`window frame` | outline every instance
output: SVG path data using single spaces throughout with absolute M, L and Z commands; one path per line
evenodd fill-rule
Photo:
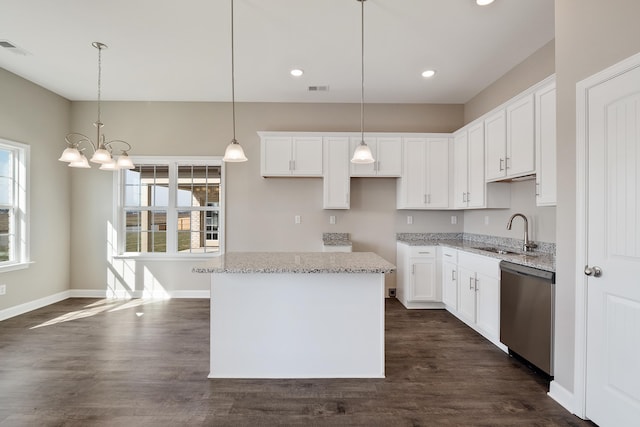
M 11 204 L 2 206 L 2 208 L 8 208 L 12 210 L 14 216 L 9 227 L 14 229 L 13 246 L 13 250 L 9 260 L 5 261 L 0 261 L 0 272 L 24 269 L 31 265 L 30 254 L 30 210 L 29 206 L 30 192 L 30 146 L 26 144 L 4 138 L 0 138 L 0 149 L 11 151 L 14 159 L 12 175 L 13 183 L 13 199 Z
M 114 258 L 133 258 L 143 260 L 185 260 L 208 259 L 218 257 L 225 253 L 225 163 L 220 156 L 136 156 L 131 158 L 135 165 L 168 166 L 168 206 L 155 209 L 148 209 L 149 211 L 160 210 L 166 210 L 167 234 L 167 252 L 125 252 L 126 246 L 126 220 L 125 215 L 127 210 L 124 201 L 125 194 L 124 187 L 124 171 L 121 170 L 114 174 L 114 201 L 114 210 L 116 242 Z M 177 252 L 177 225 L 179 212 L 191 209 L 184 206 L 179 206 L 177 194 L 178 188 L 178 170 L 179 166 L 211 166 L 220 167 L 220 192 L 218 212 L 218 234 L 219 250 L 215 252 L 193 253 Z M 169 252 L 169 248 L 175 248 L 175 251 Z

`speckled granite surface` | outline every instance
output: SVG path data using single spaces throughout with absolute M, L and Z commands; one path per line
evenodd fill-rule
M 322 236 L 323 240 L 323 244 L 327 246 L 352 246 L 352 242 L 351 242 L 349 233 L 323 233 Z
M 378 255 L 371 252 L 332 253 L 314 252 L 237 252 L 223 255 L 220 260 L 220 265 L 198 271 L 204 273 L 388 273 L 395 270 L 395 266 Z
M 543 270 L 555 272 L 555 244 L 549 243 L 540 243 L 535 252 L 525 253 L 521 250 L 522 240 L 464 233 L 397 233 L 397 241 L 413 246 L 446 246 L 489 257 L 503 260 Z M 491 247 L 516 253 L 506 254 L 500 254 L 479 249 L 483 247 Z

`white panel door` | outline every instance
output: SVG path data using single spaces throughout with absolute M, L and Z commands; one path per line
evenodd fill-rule
M 506 176 L 521 176 L 535 172 L 534 104 L 534 97 L 532 93 L 525 97 L 506 107 L 507 121 L 507 137 Z
M 467 322 L 475 324 L 476 320 L 476 300 L 475 277 L 475 272 L 464 268 L 458 265 L 458 290 L 459 294 L 458 307 L 458 312 L 461 318 Z
M 431 208 L 449 208 L 449 146 L 450 142 L 448 138 L 438 138 L 436 139 L 428 139 L 427 144 L 427 168 L 425 172 L 428 187 L 427 196 L 427 206 Z
M 437 301 L 436 260 L 433 258 L 410 258 L 411 270 L 411 292 L 410 301 Z
M 468 135 L 467 130 L 459 133 L 454 136 L 454 197 L 453 206 L 454 208 L 463 209 L 467 207 L 468 166 L 467 159 L 467 139 Z M 485 162 L 483 158 L 481 162 Z
M 402 199 L 399 204 L 404 208 L 411 208 L 420 209 L 425 207 L 426 201 L 426 179 L 425 174 L 426 152 L 426 140 L 423 138 L 405 138 L 404 143 L 404 175 L 399 182 L 402 187 L 399 194 Z
M 503 109 L 485 119 L 484 123 L 485 139 L 485 173 L 487 181 L 503 178 L 506 174 L 505 158 L 506 156 L 506 117 L 505 110 Z
M 400 177 L 402 174 L 402 141 L 400 137 L 380 137 L 376 139 L 377 156 L 375 166 L 377 176 Z M 374 157 L 376 154 L 374 151 Z
M 477 321 L 477 325 L 488 335 L 499 339 L 500 333 L 500 280 L 478 273 L 477 274 L 476 286 L 477 300 L 476 315 Z
M 325 137 L 323 143 L 324 170 L 323 183 L 323 209 L 350 209 L 350 203 L 349 148 L 349 137 Z
M 292 174 L 291 166 L 292 154 L 292 141 L 291 137 L 264 137 L 261 142 L 262 155 L 261 160 L 262 176 L 287 176 Z
M 470 127 L 468 133 L 468 188 L 467 199 L 468 207 L 472 207 L 477 208 L 485 206 L 485 193 L 486 189 L 485 176 L 485 160 L 484 155 L 485 151 L 484 128 L 484 123 L 482 122 Z
M 637 426 L 640 419 L 640 175 L 640 81 L 640 65 L 628 71 L 614 76 L 588 90 L 587 153 L 587 195 L 587 264 L 592 270 L 584 269 L 587 276 L 587 301 L 586 416 L 601 426 Z M 601 270 L 601 276 L 595 278 L 594 269 L 597 265 Z
M 557 182 L 556 159 L 556 87 L 554 82 L 542 88 L 535 93 L 536 123 L 536 202 L 538 206 L 555 206 L 557 201 L 556 192 Z
M 322 176 L 323 170 L 323 160 L 322 156 L 323 152 L 322 137 L 293 137 L 292 141 L 293 147 L 293 161 L 292 166 L 293 174 L 300 176 Z

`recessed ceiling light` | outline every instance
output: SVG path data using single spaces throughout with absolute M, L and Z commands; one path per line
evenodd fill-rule
M 476 0 L 476 4 L 480 6 L 485 6 L 490 4 L 494 2 L 494 0 Z
M 295 77 L 299 77 L 303 75 L 304 73 L 305 72 L 301 69 L 292 69 L 290 72 L 291 75 Z
M 436 71 L 434 70 L 426 70 L 422 72 L 422 76 L 426 78 L 430 78 L 434 76 L 436 73 Z

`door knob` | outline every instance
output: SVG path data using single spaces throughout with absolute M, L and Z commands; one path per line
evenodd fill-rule
M 588 276 L 599 277 L 602 275 L 602 270 L 600 267 L 596 266 L 590 267 L 585 265 L 584 274 Z

